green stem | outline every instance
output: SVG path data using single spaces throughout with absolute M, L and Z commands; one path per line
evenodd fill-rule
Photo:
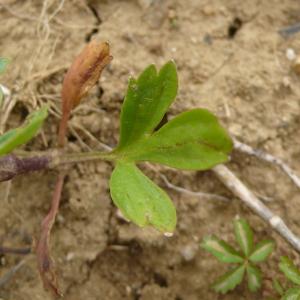
M 38 151 L 34 152 L 20 151 L 15 151 L 16 156 L 20 158 L 29 158 L 40 157 L 40 158 L 44 157 L 49 159 L 49 163 L 48 167 L 53 168 L 57 167 L 61 165 L 78 163 L 82 162 L 98 160 L 112 161 L 116 159 L 116 155 L 112 152 L 92 152 L 70 153 L 66 153 L 62 151 L 58 150 L 53 150 L 51 151 Z
M 60 155 L 55 155 L 52 160 L 50 164 L 50 167 L 54 167 L 65 164 L 70 164 L 83 162 L 90 161 L 100 160 L 111 161 L 115 160 L 115 155 L 111 152 L 89 152 L 83 153 L 85 152 L 81 153 L 74 153 L 68 154 L 64 153 Z

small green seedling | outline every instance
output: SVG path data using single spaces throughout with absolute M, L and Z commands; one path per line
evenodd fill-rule
M 278 280 L 274 279 L 273 282 L 273 286 L 274 288 L 281 297 L 281 300 L 300 300 L 300 271 L 291 260 L 287 257 L 281 257 L 280 261 L 279 266 L 280 271 L 283 272 L 283 273 L 288 280 L 291 285 L 289 286 L 291 287 L 283 287 L 281 283 Z
M 38 132 L 47 116 L 47 107 L 42 108 L 31 115 L 23 126 L 9 131 L 0 137 L 0 181 L 9 180 L 16 176 L 30 171 L 56 167 L 67 164 L 95 160 L 106 160 L 114 162 L 115 166 L 110 179 L 110 189 L 112 200 L 121 211 L 126 218 L 141 227 L 152 226 L 166 234 L 172 233 L 176 226 L 176 211 L 172 201 L 166 193 L 139 169 L 138 164 L 145 161 L 156 163 L 179 169 L 190 170 L 207 170 L 218 164 L 228 161 L 233 145 L 231 138 L 215 116 L 207 110 L 198 108 L 177 115 L 160 128 L 156 130 L 177 95 L 178 81 L 176 66 L 173 61 L 169 61 L 158 71 L 153 64 L 148 67 L 136 78 L 130 78 L 124 102 L 121 111 L 119 144 L 110 152 L 101 152 L 67 153 L 64 149 L 67 138 L 67 125 L 73 109 L 80 104 L 81 100 L 96 83 L 103 69 L 112 59 L 108 43 L 99 43 L 95 41 L 91 41 L 76 58 L 65 76 L 62 89 L 62 116 L 59 127 L 58 136 L 58 149 L 36 153 L 22 152 L 11 154 L 16 148 L 26 143 Z M 65 173 L 59 172 L 52 200 L 51 208 L 42 225 L 41 234 L 36 247 L 39 270 L 46 288 L 51 290 L 57 295 L 61 294 L 58 288 L 49 248 L 50 232 L 57 214 Z M 0 66 L 0 73 L 4 68 L 6 63 L 1 59 Z M 248 267 L 251 276 L 255 269 Z
M 212 287 L 216 292 L 225 293 L 233 289 L 242 282 L 242 281 L 246 272 L 249 290 L 252 292 L 256 292 L 261 287 L 262 281 L 262 275 L 260 270 L 255 264 L 265 261 L 274 249 L 275 245 L 274 241 L 270 240 L 264 240 L 255 245 L 253 241 L 253 232 L 246 220 L 242 219 L 236 219 L 234 222 L 234 226 L 235 236 L 240 248 L 239 252 L 223 240 L 213 236 L 209 236 L 204 238 L 200 246 L 212 254 L 220 261 L 224 263 L 229 263 L 233 264 L 232 268 L 226 273 L 218 279 L 215 282 Z

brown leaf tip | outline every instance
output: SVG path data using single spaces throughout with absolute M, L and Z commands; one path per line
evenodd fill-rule
M 100 42 L 93 40 L 88 44 L 87 44 L 79 55 L 75 59 L 73 63 L 69 69 L 64 79 L 62 92 L 63 108 L 65 112 L 70 111 L 80 103 L 80 101 L 96 83 L 98 81 L 102 71 L 109 63 L 112 59 L 112 56 L 110 54 L 110 48 L 108 42 Z

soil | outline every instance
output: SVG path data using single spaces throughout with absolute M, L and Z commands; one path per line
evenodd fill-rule
M 168 119 L 181 111 L 203 106 L 215 113 L 233 136 L 242 141 L 281 158 L 296 170 L 300 171 L 300 109 L 300 78 L 292 69 L 286 54 L 288 47 L 300 54 L 300 33 L 285 38 L 277 31 L 300 21 L 300 8 L 298 0 L 226 0 L 188 0 L 184 1 L 132 0 L 82 1 L 34 0 L 22 1 L 0 0 L 0 55 L 12 58 L 12 63 L 0 82 L 11 89 L 16 104 L 7 124 L 7 129 L 19 125 L 29 112 L 44 103 L 51 103 L 51 113 L 42 132 L 26 149 L 44 150 L 55 146 L 58 119 L 60 112 L 60 94 L 62 78 L 73 58 L 91 38 L 110 42 L 114 59 L 97 86 L 72 116 L 68 147 L 73 151 L 102 148 L 97 140 L 112 147 L 118 142 L 119 114 L 129 75 L 136 75 L 150 63 L 160 66 L 170 59 L 174 59 L 178 67 L 180 86 L 178 97 L 168 113 Z M 141 229 L 123 220 L 110 199 L 108 182 L 113 166 L 106 162 L 80 164 L 70 169 L 64 188 L 60 212 L 52 233 L 51 246 L 62 290 L 67 300 L 92 299 L 116 300 L 123 299 L 133 300 L 264 299 L 272 294 L 271 281 L 277 273 L 279 255 L 288 255 L 298 263 L 300 258 L 283 239 L 276 234 L 227 190 L 211 172 L 183 172 L 155 165 L 156 171 L 143 166 L 146 173 L 170 194 L 178 210 L 178 224 L 174 237 L 166 237 L 149 228 Z M 229 268 L 199 248 L 202 237 L 213 233 L 234 244 L 232 221 L 237 215 L 245 217 L 255 230 L 257 240 L 270 237 L 276 240 L 277 248 L 269 261 L 263 264 L 264 282 L 261 291 L 256 294 L 250 294 L 245 283 L 226 295 L 216 295 L 208 285 Z M 45 172 L 17 178 L 10 183 L 0 184 L 0 244 L 9 247 L 29 247 L 38 235 L 41 221 L 48 211 L 55 179 L 55 172 Z M 275 212 L 282 216 L 292 230 L 300 235 L 300 200 L 299 191 L 288 178 L 276 167 L 235 151 L 229 166 Z M 0 276 L 4 276 L 11 268 L 25 258 L 24 266 L 0 289 L 0 298 L 4 300 L 51 300 L 51 295 L 44 290 L 38 274 L 34 254 L 25 257 L 6 255 L 0 259 Z M 172 183 L 193 191 L 209 192 L 230 198 L 229 203 L 187 195 L 167 188 L 158 173 L 164 174 Z

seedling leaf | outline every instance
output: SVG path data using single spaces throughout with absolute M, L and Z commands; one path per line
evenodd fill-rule
M 128 145 L 133 143 L 140 139 L 143 136 L 152 132 L 162 119 L 167 110 L 175 98 L 177 93 L 178 83 L 176 68 L 175 63 L 171 61 L 164 65 L 158 74 L 154 65 L 151 65 L 144 70 L 137 80 L 131 78 L 129 84 L 126 96 L 122 107 L 121 116 L 120 142 L 118 148 L 121 149 Z
M 235 221 L 234 219 L 234 224 L 235 236 L 238 243 L 245 256 L 248 257 L 251 252 L 253 248 L 253 233 L 248 223 L 245 219 L 236 219 Z
M 251 292 L 255 292 L 261 287 L 262 279 L 261 271 L 255 266 L 250 264 L 249 264 L 247 266 L 247 273 L 248 285 L 249 289 Z
M 47 110 L 47 106 L 43 106 L 40 110 L 36 111 L 29 115 L 25 122 L 23 126 L 11 130 L 6 133 L 0 137 L 0 155 L 6 154 L 10 152 L 19 146 L 25 144 L 34 137 L 42 126 L 44 121 L 48 115 Z
M 220 125 L 216 117 L 208 111 L 204 109 L 195 109 L 179 115 L 166 124 L 156 132 L 150 136 L 143 139 L 123 155 L 135 161 L 148 161 L 155 162 L 179 169 L 202 170 L 208 169 L 217 164 L 222 163 L 228 160 L 228 156 L 232 148 L 232 143 L 230 138 L 224 129 Z
M 282 300 L 300 300 L 300 288 L 290 288 L 284 295 L 282 298 Z
M 115 205 L 119 208 L 126 218 L 140 226 L 143 227 L 150 224 L 159 230 L 165 233 L 169 233 L 173 232 L 176 225 L 176 211 L 173 204 L 166 193 L 161 189 L 138 169 L 133 163 L 120 161 L 117 164 L 112 174 L 110 185 L 111 195 Z
M 287 279 L 298 285 L 300 285 L 300 272 L 298 269 L 289 258 L 285 257 L 281 257 L 281 260 L 279 264 L 279 268 L 285 275 Z
M 274 241 L 270 240 L 266 240 L 259 242 L 255 247 L 249 258 L 250 260 L 251 261 L 256 263 L 257 262 L 261 262 L 265 260 L 271 253 L 274 249 L 275 247 L 275 245 Z
M 233 290 L 238 284 L 240 284 L 243 278 L 245 270 L 245 265 L 241 265 L 241 266 L 236 267 L 232 270 L 226 273 L 217 280 L 213 285 L 213 289 L 217 292 L 223 293 L 224 294 L 228 292 L 229 290 Z
M 237 251 L 224 241 L 214 236 L 208 236 L 204 238 L 202 244 L 201 242 L 201 247 L 203 248 L 215 256 L 219 261 L 227 263 L 240 263 L 244 260 Z
M 284 292 L 284 290 L 281 284 L 277 279 L 273 279 L 273 283 L 272 281 L 273 287 L 277 293 L 281 296 L 283 296 Z
M 6 58 L 0 57 L 0 74 L 4 72 L 6 68 L 9 63 L 9 60 Z

